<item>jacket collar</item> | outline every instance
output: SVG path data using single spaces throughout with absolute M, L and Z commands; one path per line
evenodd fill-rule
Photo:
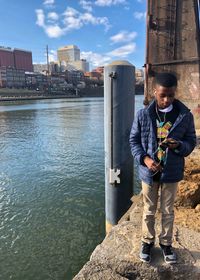
M 190 110 L 186 105 L 177 99 L 175 99 L 173 103 L 174 105 L 175 106 L 176 106 L 178 110 L 180 115 L 182 115 L 187 114 Z M 148 112 L 151 116 L 153 115 L 154 117 L 155 113 L 155 109 L 156 103 L 155 99 L 149 104 L 150 105 L 146 108 Z

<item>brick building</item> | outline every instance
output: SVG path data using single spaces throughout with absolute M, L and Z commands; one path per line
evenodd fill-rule
M 13 50 L 14 58 L 15 68 L 18 69 L 22 69 L 26 71 L 33 71 L 32 54 L 32 52 L 24 50 L 19 49 L 15 49 Z
M 18 70 L 31 71 L 33 71 L 32 56 L 32 52 L 25 50 L 17 49 L 13 49 L 4 47 L 0 47 L 0 67 L 10 67 L 14 68 Z
M 12 67 L 16 66 L 14 64 L 14 59 L 13 50 L 10 48 L 8 48 L 0 47 L 0 67 L 3 66 Z

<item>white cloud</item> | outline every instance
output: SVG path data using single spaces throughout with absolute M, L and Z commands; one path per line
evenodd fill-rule
M 110 6 L 120 4 L 127 4 L 127 1 L 125 0 L 96 0 L 95 3 L 97 6 L 103 6 L 101 7 L 106 6 Z
M 110 29 L 110 25 L 107 17 L 95 17 L 90 13 L 81 13 L 73 8 L 69 7 L 68 7 L 64 13 L 64 23 L 66 27 L 66 30 L 79 29 L 84 25 L 88 24 L 97 25 L 104 25 L 106 30 Z
M 44 0 L 44 3 L 42 4 L 46 5 L 50 5 L 54 4 L 54 0 Z
M 135 18 L 141 20 L 141 19 L 145 19 L 146 17 L 146 12 L 135 12 L 134 15 Z
M 125 45 L 110 52 L 106 53 L 101 53 L 103 54 L 92 52 L 93 51 L 85 52 L 81 52 L 81 58 L 86 60 L 91 63 L 90 64 L 92 67 L 93 68 L 100 66 L 104 66 L 112 62 L 114 58 L 125 58 L 130 54 L 134 52 L 136 48 L 136 44 L 135 43 L 132 43 Z
M 128 0 L 97 0 L 93 1 L 79 0 L 79 4 L 81 5 L 83 9 L 87 10 L 88 12 L 92 12 L 93 8 L 94 5 L 103 7 L 107 6 L 111 6 L 121 4 L 128 4 L 127 1 Z M 127 8 L 129 7 L 124 7 Z
M 49 14 L 48 12 L 48 16 L 47 14 L 48 19 L 55 21 L 59 19 L 59 18 L 58 14 L 54 12 L 50 12 Z
M 41 27 L 42 27 L 46 24 L 44 24 L 45 18 L 45 14 L 44 16 L 43 10 L 39 9 L 37 9 L 36 12 L 37 19 L 36 24 L 40 26 Z
M 79 3 L 82 7 L 84 9 L 89 12 L 92 12 L 93 8 L 92 10 L 92 2 L 91 1 L 81 0 L 79 2 Z
M 50 50 L 49 55 L 49 61 L 52 62 L 58 61 L 57 60 L 57 51 L 53 50 Z
M 122 31 L 117 34 L 111 37 L 110 36 L 110 40 L 111 40 L 113 44 L 118 43 L 125 42 L 129 42 L 133 40 L 137 35 L 137 33 L 135 32 L 130 32 L 130 33 L 127 31 Z
M 49 37 L 54 38 L 61 37 L 59 36 L 63 35 L 63 30 L 56 24 L 53 25 L 51 24 L 46 25 L 45 22 L 45 16 L 43 10 L 39 9 L 37 10 L 36 11 L 37 19 L 36 24 L 44 29 L 45 32 Z
M 125 45 L 119 48 L 117 48 L 112 51 L 108 53 L 107 54 L 107 55 L 115 57 L 126 57 L 130 54 L 134 52 L 136 48 L 136 44 L 135 43 L 131 43 L 126 45 Z
M 88 52 L 81 52 L 81 57 L 82 59 L 86 59 L 91 64 L 92 68 L 105 65 L 109 63 L 111 60 L 112 59 L 111 56 L 97 53 L 90 51 Z
M 76 10 L 74 8 L 68 7 L 63 14 L 64 15 L 64 19 L 63 22 L 67 30 L 78 29 L 79 29 L 83 26 L 83 22 L 82 24 L 80 17 L 80 13 Z
M 50 37 L 55 38 L 57 38 L 63 35 L 72 30 L 79 29 L 83 26 L 88 24 L 95 25 L 104 25 L 106 32 L 110 27 L 109 21 L 107 17 L 94 17 L 91 13 L 87 12 L 85 13 L 81 13 L 75 9 L 70 7 L 67 7 L 67 8 L 62 15 L 63 20 L 58 23 L 59 22 L 53 23 L 52 20 L 59 20 L 59 18 L 58 14 L 53 12 L 47 14 L 47 20 L 45 17 L 44 11 L 41 9 L 36 10 L 36 14 L 37 18 L 36 24 L 44 29 L 45 33 Z
M 57 25 L 49 25 L 45 27 L 45 31 L 48 36 L 48 37 L 53 38 L 57 38 L 63 35 L 64 35 L 64 33 L 63 29 L 62 29 Z
M 55 1 L 53 0 L 44 0 L 43 3 L 45 6 L 49 7 L 53 6 Z

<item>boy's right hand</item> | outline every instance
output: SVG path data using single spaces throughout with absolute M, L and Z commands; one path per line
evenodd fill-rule
M 162 165 L 161 167 L 160 163 L 158 163 L 148 156 L 145 156 L 144 161 L 145 164 L 148 168 L 149 169 L 154 172 L 161 171 L 162 171 Z

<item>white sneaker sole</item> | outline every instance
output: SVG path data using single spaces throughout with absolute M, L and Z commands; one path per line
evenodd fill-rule
M 150 263 L 151 261 L 151 257 L 149 261 L 143 259 L 139 257 L 140 260 L 145 263 Z

